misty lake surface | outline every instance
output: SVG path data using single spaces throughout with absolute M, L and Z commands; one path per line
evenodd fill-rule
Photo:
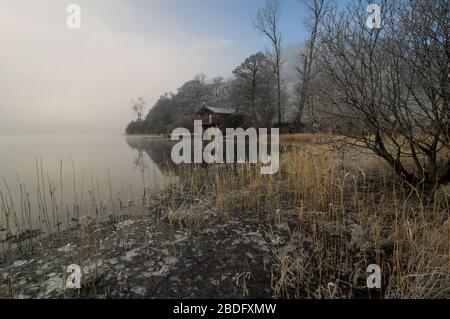
M 164 173 L 165 163 L 170 160 L 171 140 L 154 137 L 129 137 L 118 135 L 70 135 L 0 135 L 0 191 L 8 203 L 4 204 L 0 203 L 0 229 L 5 223 L 5 209 L 11 209 L 13 202 L 15 211 L 20 211 L 21 201 L 21 184 L 23 194 L 29 194 L 31 206 L 31 215 L 38 212 L 37 188 L 39 177 L 48 197 L 50 188 L 54 192 L 56 205 L 60 205 L 62 195 L 63 206 L 72 207 L 76 197 L 81 206 L 89 199 L 89 192 L 93 191 L 102 200 L 109 199 L 111 192 L 115 198 L 127 202 L 131 197 L 138 198 L 143 194 L 145 188 L 156 189 L 164 187 L 170 177 Z
M 79 221 L 80 217 L 87 216 L 103 219 L 116 214 L 127 215 L 139 211 L 138 207 L 150 205 L 148 191 L 163 189 L 169 182 L 178 181 L 177 170 L 171 159 L 171 149 L 177 142 L 166 138 L 150 136 L 96 135 L 0 135 L 0 243 L 10 231 L 26 237 L 32 229 L 51 233 L 56 229 L 64 229 Z

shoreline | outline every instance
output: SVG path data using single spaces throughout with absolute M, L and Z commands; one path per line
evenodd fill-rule
M 264 176 L 257 173 L 257 167 L 246 164 L 239 166 L 181 166 L 178 170 L 179 181 L 156 193 L 145 193 L 143 198 L 122 203 L 109 221 L 101 222 L 90 217 L 80 219 L 78 224 L 62 233 L 27 241 L 17 249 L 0 253 L 0 298 L 207 298 L 212 296 L 219 298 L 378 298 L 428 297 L 431 290 L 434 296 L 448 298 L 448 227 L 449 217 L 448 196 L 444 188 L 435 195 L 434 202 L 426 203 L 410 196 L 408 186 L 394 181 L 390 171 L 381 171 L 373 162 L 361 175 L 359 166 L 342 167 L 334 153 L 311 153 L 312 149 L 291 149 L 283 155 L 281 171 L 275 176 Z M 81 289 L 65 289 L 68 265 L 77 264 L 83 272 Z M 367 266 L 377 264 L 382 270 L 382 289 L 371 290 L 367 286 Z
M 200 206 L 206 210 L 205 224 L 195 231 L 180 224 L 173 225 L 164 218 L 147 217 L 131 218 L 127 216 L 120 217 L 120 221 L 91 225 L 89 230 L 83 231 L 80 226 L 66 230 L 56 239 L 48 238 L 22 252 L 14 251 L 15 261 L 8 267 L 3 259 L 0 263 L 0 278 L 3 283 L 0 288 L 0 297 L 7 298 L 205 298 L 211 295 L 226 298 L 270 298 L 270 249 L 268 245 L 268 237 L 264 237 L 261 225 L 257 225 L 254 219 L 231 218 L 228 222 L 222 222 L 212 208 L 204 208 L 204 203 Z M 72 264 L 79 265 L 83 272 L 81 290 L 64 288 L 64 282 L 67 278 L 64 268 Z M 6 277 L 14 278 L 9 286 L 3 282 Z M 196 210 L 199 206 L 190 208 Z

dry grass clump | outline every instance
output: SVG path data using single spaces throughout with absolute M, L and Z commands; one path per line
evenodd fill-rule
M 258 165 L 245 164 L 235 165 L 216 165 L 190 174 L 188 166 L 183 173 L 183 180 L 196 189 L 189 191 L 197 196 L 212 196 L 219 213 L 225 218 L 231 214 L 250 216 L 279 225 L 286 225 L 290 235 L 281 246 L 273 244 L 272 254 L 274 258 L 272 287 L 274 297 L 287 298 L 349 298 L 353 297 L 414 298 L 450 298 L 449 219 L 449 191 L 443 187 L 426 195 L 410 186 L 402 184 L 392 172 L 376 158 L 350 150 L 344 152 L 331 144 L 327 147 L 321 146 L 305 145 L 290 148 L 280 158 L 281 168 L 279 174 L 268 176 L 260 175 Z M 369 264 L 377 264 L 382 268 L 382 291 L 368 291 L 366 284 L 367 275 L 366 270 Z
M 289 144 L 287 143 L 292 143 L 311 144 L 326 143 L 331 141 L 336 140 L 336 136 L 331 134 L 323 133 L 314 134 L 312 133 L 300 133 L 296 134 L 284 134 L 280 135 L 280 143 Z
M 235 215 L 253 219 L 262 227 L 287 229 L 286 234 L 269 243 L 271 260 L 272 292 L 275 298 L 353 298 L 357 297 L 386 298 L 450 298 L 449 187 L 441 187 L 437 190 L 425 192 L 403 184 L 393 172 L 377 158 L 332 142 L 332 137 L 325 135 L 302 135 L 289 137 L 296 143 L 285 144 L 280 159 L 280 171 L 274 175 L 260 175 L 260 164 L 212 165 L 178 165 L 173 173 L 178 177 L 163 190 L 152 190 L 145 188 L 142 197 L 115 191 L 109 182 L 108 194 L 103 194 L 92 177 L 84 201 L 82 195 L 87 190 L 73 188 L 74 198 L 73 205 L 63 204 L 62 179 L 58 184 L 45 177 L 41 166 L 37 168 L 38 185 L 35 203 L 30 204 L 30 196 L 20 182 L 20 205 L 16 206 L 7 183 L 0 191 L 0 226 L 5 228 L 6 236 L 26 234 L 27 229 L 35 229 L 52 237 L 54 247 L 60 247 L 63 243 L 58 241 L 60 227 L 69 227 L 84 221 L 95 224 L 103 218 L 117 219 L 120 215 L 137 216 L 152 214 L 157 222 L 165 219 L 173 228 L 181 226 L 193 232 L 205 228 L 212 213 L 224 221 Z M 371 264 L 378 264 L 382 270 L 382 290 L 367 290 L 367 266 Z M 1 242 L 10 266 L 15 264 L 13 245 Z M 95 256 L 99 251 L 97 238 L 87 236 L 93 247 L 89 254 Z M 19 249 L 25 250 L 32 244 L 21 239 Z M 31 207 L 37 207 L 37 221 L 32 218 Z

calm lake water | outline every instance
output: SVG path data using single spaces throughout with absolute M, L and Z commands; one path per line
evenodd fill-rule
M 23 184 L 22 194 L 29 193 L 31 208 L 31 215 L 38 211 L 37 189 L 38 185 L 37 170 L 42 184 L 43 175 L 47 198 L 49 194 L 49 185 L 53 186 L 56 205 L 60 206 L 62 194 L 63 205 L 72 208 L 76 197 L 80 204 L 89 199 L 89 193 L 93 190 L 103 199 L 110 198 L 110 185 L 114 197 L 126 202 L 133 196 L 138 199 L 143 193 L 145 187 L 154 188 L 162 188 L 167 182 L 168 178 L 164 172 L 165 161 L 170 157 L 171 141 L 150 137 L 100 136 L 51 136 L 47 135 L 35 136 L 22 136 L 0 135 L 0 191 L 6 199 L 7 204 L 2 204 L 0 199 L 0 230 L 5 228 L 5 211 L 9 205 L 10 212 L 13 204 L 20 218 L 21 202 L 21 191 L 20 184 Z M 12 202 L 8 194 L 11 193 Z
M 143 201 L 147 189 L 154 190 L 161 189 L 170 181 L 178 180 L 173 174 L 169 173 L 168 167 L 175 168 L 170 158 L 172 146 L 177 143 L 168 139 L 153 137 L 128 137 L 119 135 L 101 136 L 60 136 L 56 135 L 22 136 L 0 135 L 0 243 L 10 231 L 20 234 L 35 229 L 48 232 L 69 227 L 73 219 L 86 215 L 101 218 L 117 213 L 128 214 L 142 212 L 142 205 L 150 205 L 149 200 Z

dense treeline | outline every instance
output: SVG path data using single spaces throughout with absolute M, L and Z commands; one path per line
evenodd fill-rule
M 138 119 L 129 124 L 126 130 L 127 134 L 157 134 L 170 133 L 174 128 L 179 127 L 192 128 L 192 116 L 203 106 L 207 106 L 223 108 L 233 108 L 238 112 L 248 115 L 252 120 L 251 125 L 256 126 L 271 125 L 274 113 L 275 80 L 269 56 L 260 52 L 249 57 L 233 71 L 233 76 L 230 80 L 218 77 L 208 81 L 204 75 L 199 75 L 184 84 L 174 93 L 167 93 L 162 96 L 151 109 L 145 119 Z

